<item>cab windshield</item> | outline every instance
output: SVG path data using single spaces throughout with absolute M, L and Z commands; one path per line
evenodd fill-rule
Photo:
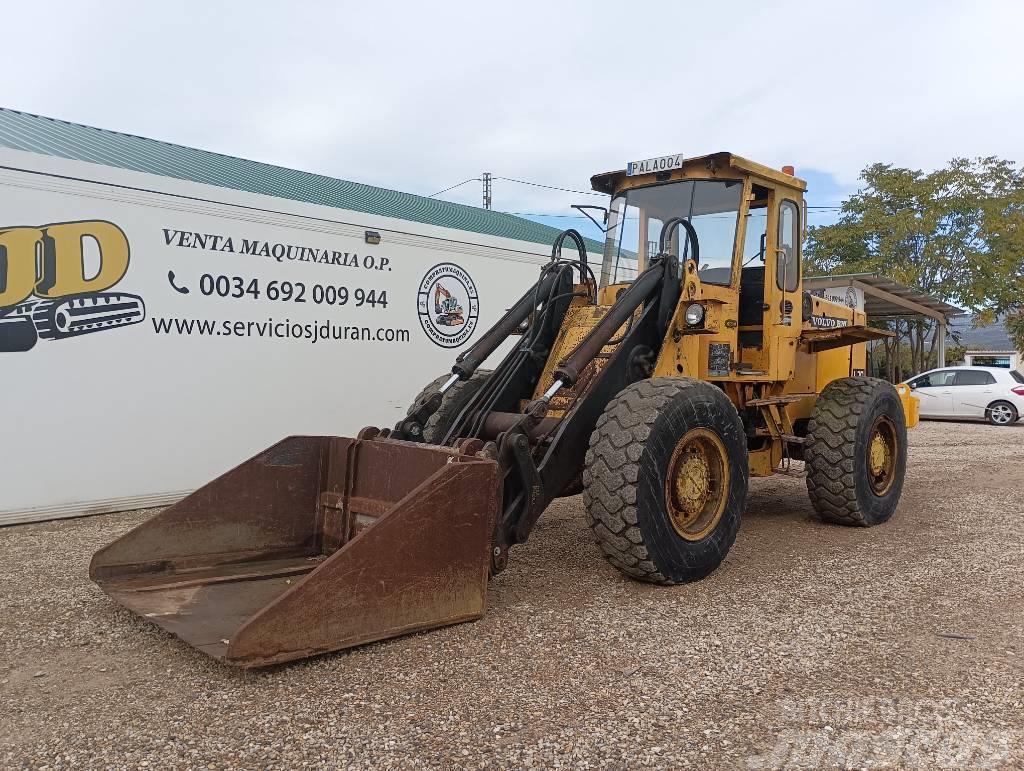
M 628 281 L 636 276 L 638 261 L 646 265 L 658 252 L 659 239 L 664 223 L 676 216 L 690 222 L 697 234 L 699 250 L 699 276 L 703 282 L 728 286 L 732 279 L 732 261 L 738 218 L 741 207 L 743 184 L 738 180 L 688 180 L 629 190 L 613 199 L 610 210 L 602 273 L 602 284 Z M 684 228 L 678 227 L 665 249 L 683 260 L 693 255 Z

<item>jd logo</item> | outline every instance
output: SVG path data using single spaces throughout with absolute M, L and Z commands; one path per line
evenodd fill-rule
M 144 302 L 139 296 L 105 291 L 119 282 L 127 271 L 129 263 L 129 244 L 124 232 L 112 223 L 104 221 L 54 223 L 38 227 L 19 227 L 0 229 L 0 353 L 27 351 L 40 339 L 61 339 L 140 322 L 145 316 Z

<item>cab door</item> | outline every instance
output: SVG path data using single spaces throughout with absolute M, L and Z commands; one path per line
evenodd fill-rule
M 774 231 L 769 238 L 770 248 L 766 263 L 764 330 L 766 344 L 771 341 L 772 362 L 769 366 L 774 380 L 789 380 L 793 377 L 795 368 L 796 340 L 799 336 L 802 324 L 800 295 L 801 285 L 800 263 L 802 226 L 800 204 L 781 190 L 776 190 L 772 198 L 775 205 Z

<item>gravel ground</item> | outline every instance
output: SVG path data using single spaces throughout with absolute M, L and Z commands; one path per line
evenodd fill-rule
M 744 525 L 724 567 L 698 585 L 658 588 L 627 580 L 604 562 L 590 536 L 579 496 L 553 504 L 526 545 L 514 551 L 509 569 L 493 581 L 485 620 L 257 672 L 242 672 L 218 664 L 115 605 L 86 579 L 92 552 L 154 512 L 144 511 L 0 529 L 0 766 L 229 767 L 697 767 L 1024 767 L 1024 599 L 1024 424 L 1002 429 L 978 424 L 926 423 L 911 432 L 911 459 L 901 506 L 891 523 L 868 531 L 815 523 L 801 478 L 781 476 L 753 482 Z

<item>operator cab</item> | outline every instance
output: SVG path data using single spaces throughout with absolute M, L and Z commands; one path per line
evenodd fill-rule
M 601 284 L 614 283 L 631 280 L 659 251 L 659 242 L 666 224 L 674 218 L 682 218 L 694 227 L 699 245 L 699 276 L 703 282 L 729 287 L 732 279 L 733 246 L 738 218 L 742 206 L 743 184 L 741 180 L 722 180 L 703 179 L 653 183 L 648 186 L 630 188 L 615 196 L 611 202 Z M 684 261 L 692 256 L 693 247 L 685 229 L 674 228 L 665 249 Z
M 697 158 L 671 156 L 628 164 L 627 170 L 593 176 L 593 188 L 611 195 L 600 283 L 602 287 L 631 281 L 662 248 L 663 233 L 670 233 L 663 246 L 664 251 L 678 257 L 682 265 L 696 254 L 701 297 L 734 304 L 737 360 L 756 369 L 764 368 L 771 325 L 800 326 L 800 244 L 802 235 L 804 182 L 795 177 L 791 166 L 778 171 L 724 152 Z M 675 217 L 691 225 L 696 245 L 687 227 L 668 227 Z

